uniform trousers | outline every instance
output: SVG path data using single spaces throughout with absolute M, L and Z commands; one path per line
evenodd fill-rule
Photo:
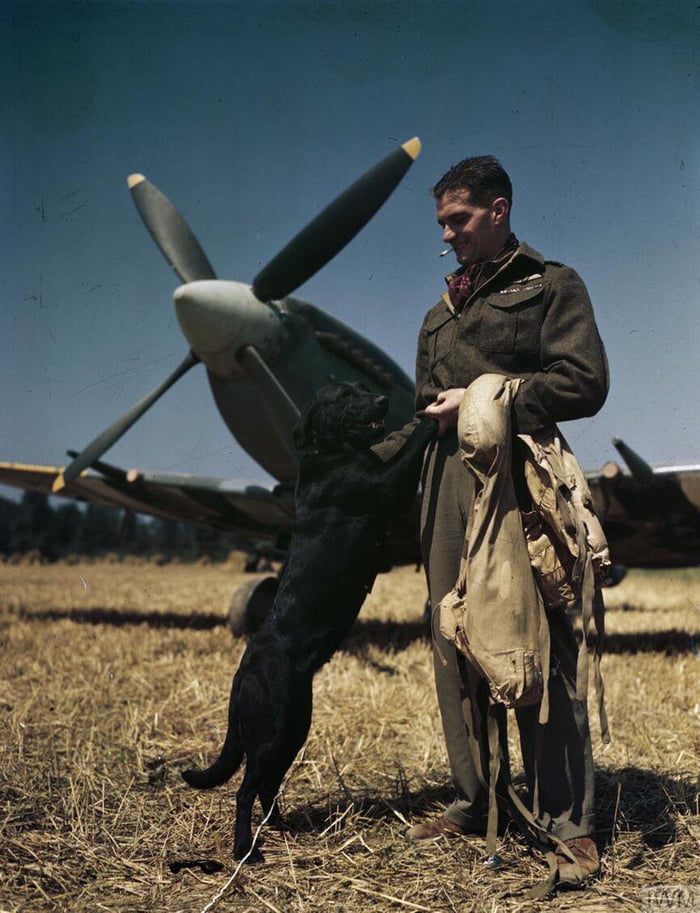
M 525 776 L 531 802 L 535 791 L 535 774 L 537 766 L 538 823 L 564 841 L 594 833 L 594 770 L 586 703 L 576 699 L 576 666 L 578 647 L 570 617 L 560 608 L 547 613 L 551 635 L 550 698 L 549 720 L 543 727 L 537 722 L 538 706 L 516 710 Z M 446 640 L 433 620 L 433 656 L 437 694 L 453 781 L 458 796 L 444 815 L 467 832 L 485 832 L 489 797 L 478 768 L 489 776 L 486 722 L 489 693 L 485 682 L 478 681 L 452 643 Z M 468 516 L 474 497 L 474 478 L 460 460 L 456 430 L 452 429 L 431 446 L 425 462 L 421 522 L 421 544 L 431 603 L 434 608 L 453 587 L 458 577 Z M 499 706 L 500 739 L 502 752 L 501 778 L 509 777 L 505 708 Z M 480 745 L 480 763 L 475 765 L 473 745 Z

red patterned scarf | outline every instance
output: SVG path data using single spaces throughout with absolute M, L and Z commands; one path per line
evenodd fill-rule
M 486 261 L 482 261 L 466 266 L 448 278 L 448 289 L 451 301 L 455 311 L 460 312 L 465 301 L 482 285 L 496 273 L 512 255 L 519 245 L 519 241 L 512 232 L 505 245 L 493 259 Z

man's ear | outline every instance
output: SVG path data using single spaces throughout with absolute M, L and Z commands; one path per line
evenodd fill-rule
M 492 220 L 494 225 L 501 225 L 508 221 L 510 210 L 510 205 L 506 197 L 498 197 L 492 202 L 491 207 Z

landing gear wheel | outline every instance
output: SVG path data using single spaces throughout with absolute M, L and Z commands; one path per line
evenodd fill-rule
M 278 579 L 275 575 L 248 579 L 235 590 L 231 600 L 228 612 L 228 626 L 234 636 L 238 637 L 251 635 L 259 628 L 272 606 L 278 585 Z

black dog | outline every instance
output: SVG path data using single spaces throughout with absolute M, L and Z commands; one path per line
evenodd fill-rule
M 302 455 L 295 497 L 295 519 L 288 557 L 271 612 L 250 641 L 232 683 L 227 734 L 219 759 L 204 772 L 194 769 L 183 772 L 184 779 L 195 788 L 211 788 L 228 780 L 246 757 L 246 770 L 237 798 L 234 857 L 241 860 L 252 848 L 251 813 L 257 795 L 265 813 L 281 822 L 275 799 L 283 778 L 306 739 L 312 716 L 312 679 L 317 670 L 329 660 L 351 628 L 378 572 L 387 515 L 408 509 L 415 495 L 425 447 L 436 435 L 437 425 L 431 418 L 422 417 L 401 450 L 385 464 L 368 448 L 381 434 L 388 398 L 372 394 L 359 384 L 342 383 L 325 386 L 308 405 L 295 430 L 295 439 Z M 248 857 L 252 862 L 263 859 L 258 849 Z

